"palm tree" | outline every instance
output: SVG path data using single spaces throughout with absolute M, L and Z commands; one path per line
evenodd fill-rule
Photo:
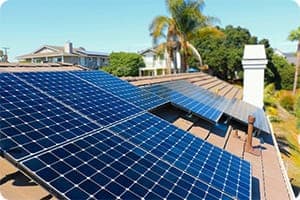
M 297 55 L 297 59 L 296 64 L 294 80 L 293 89 L 293 93 L 295 96 L 298 82 L 298 78 L 300 65 L 300 27 L 299 27 L 295 30 L 291 31 L 288 37 L 289 40 L 292 41 L 298 41 L 298 45 L 296 55 Z
M 174 61 L 176 52 L 180 52 L 182 57 L 182 65 L 181 72 L 185 72 L 187 68 L 187 61 L 188 57 L 191 53 L 195 55 L 199 62 L 199 65 L 202 66 L 202 59 L 200 54 L 194 46 L 189 42 L 198 37 L 202 37 L 206 35 L 214 35 L 221 36 L 222 34 L 218 29 L 214 28 L 211 24 L 217 20 L 211 17 L 208 17 L 202 14 L 202 12 L 204 5 L 204 0 L 166 0 L 166 4 L 171 17 L 165 16 L 159 16 L 155 17 L 150 26 L 150 32 L 154 42 L 156 45 L 161 38 L 165 38 L 166 42 L 164 44 L 169 56 L 168 69 L 169 72 L 171 68 L 170 61 Z

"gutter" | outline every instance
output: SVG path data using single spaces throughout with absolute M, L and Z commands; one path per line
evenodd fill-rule
M 271 134 L 273 140 L 277 155 L 277 157 L 279 161 L 280 166 L 282 175 L 284 178 L 285 183 L 288 194 L 290 198 L 290 200 L 294 200 L 296 199 L 290 182 L 288 176 L 287 171 L 284 164 L 282 159 L 281 156 L 277 141 L 274 134 L 273 127 L 270 121 L 269 116 L 267 116 L 267 120 L 270 128 Z

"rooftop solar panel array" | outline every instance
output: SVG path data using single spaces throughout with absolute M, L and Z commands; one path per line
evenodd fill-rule
M 208 143 L 198 139 L 190 134 L 173 126 L 165 121 L 163 121 L 152 115 L 147 113 L 135 117 L 120 124 L 114 126 L 110 129 L 117 133 L 131 142 L 151 153 L 161 159 L 166 161 L 170 164 L 175 166 L 200 180 L 227 194 L 232 197 L 236 197 L 239 199 L 246 199 L 250 196 L 251 190 L 250 184 L 251 176 L 250 167 L 249 163 L 244 161 L 239 158 L 228 153 Z
M 125 118 L 142 111 L 142 110 L 134 106 L 128 102 L 121 99 L 103 90 L 77 78 L 67 72 L 58 72 L 54 73 L 50 72 L 42 72 L 40 73 L 18 73 L 17 76 L 21 78 L 21 79 L 45 92 L 59 101 L 72 108 L 76 110 L 98 123 L 104 126 Z
M 31 159 L 24 161 L 22 164 L 53 189 L 63 198 L 72 199 L 175 199 L 234 199 L 187 173 L 160 159 L 148 152 L 125 140 L 119 136 L 106 130 L 103 130 L 40 155 Z
M 77 137 L 94 129 L 100 128 L 100 126 L 90 121 L 86 118 L 52 99 L 48 96 L 31 87 L 12 75 L 8 74 L 0 74 L 0 83 L 1 87 L 0 94 L 0 111 L 1 122 L 0 131 L 0 148 L 16 160 L 20 160 L 27 156 L 32 155 L 48 148 L 67 141 L 73 138 Z
M 118 79 L 111 75 L 107 73 L 100 71 L 96 71 L 86 72 L 78 71 L 76 72 L 69 72 L 74 75 L 94 84 L 120 97 L 121 98 L 126 100 L 143 109 L 148 110 L 155 108 L 168 102 L 166 100 L 158 96 L 143 89 L 134 86 L 125 81 Z
M 248 123 L 248 116 L 253 115 L 256 119 L 254 126 L 258 129 L 267 133 L 270 133 L 270 131 L 267 119 L 263 110 L 245 102 L 235 99 L 227 99 L 224 97 L 215 94 L 207 90 L 201 89 L 200 87 L 186 81 L 180 81 L 175 81 L 157 84 L 152 85 L 143 87 L 147 90 L 156 94 L 168 100 L 176 106 L 191 112 L 203 118 L 213 122 L 217 123 L 222 115 L 224 113 L 246 124 Z
M 223 113 L 224 106 L 225 108 L 228 103 L 228 100 L 224 98 L 220 98 L 220 97 L 210 92 L 185 81 L 174 81 L 170 82 L 143 87 L 146 89 L 170 101 L 180 107 L 192 112 L 197 115 L 206 119 L 213 122 L 218 122 L 218 121 Z
M 137 107 L 131 103 L 94 85 L 67 72 L 43 72 L 41 73 L 30 73 L 0 74 L 2 87 L 0 89 L 1 110 L 0 149 L 6 158 L 15 163 L 24 171 L 59 198 L 76 199 L 211 199 L 251 199 L 251 173 L 250 164 L 227 152 L 211 145 Z

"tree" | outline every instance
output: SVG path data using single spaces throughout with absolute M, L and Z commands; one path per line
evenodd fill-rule
M 283 57 L 273 54 L 271 61 L 272 61 L 271 63 L 274 67 L 278 73 L 278 75 L 274 80 L 274 84 L 275 82 L 276 89 L 282 89 L 291 90 L 293 87 L 293 81 L 295 70 L 294 66 L 288 63 L 286 59 Z
M 202 59 L 199 52 L 197 50 L 191 43 L 192 39 L 206 35 L 214 34 L 215 35 L 221 35 L 220 31 L 211 26 L 215 19 L 204 15 L 203 16 L 202 12 L 204 5 L 204 0 L 166 0 L 167 9 L 171 16 L 170 17 L 164 16 L 159 16 L 155 17 L 150 26 L 150 31 L 153 38 L 154 43 L 158 43 L 159 39 L 163 38 L 167 39 L 166 40 L 165 46 L 169 56 L 169 60 L 174 60 L 174 53 L 180 51 L 182 58 L 182 65 L 181 72 L 185 72 L 187 68 L 187 61 L 192 52 L 197 58 L 201 66 L 202 64 Z M 170 61 L 168 65 L 170 71 Z
M 141 55 L 135 53 L 117 52 L 118 53 L 114 52 L 110 54 L 109 59 L 109 66 L 106 66 L 101 69 L 105 71 L 106 71 L 116 76 L 137 76 L 139 71 L 139 68 L 144 67 L 145 67 L 145 64 L 143 60 Z
M 297 53 L 296 51 L 297 56 L 297 60 L 296 65 L 294 78 L 293 91 L 294 96 L 296 93 L 296 91 L 298 83 L 298 77 L 300 65 L 300 27 L 299 27 L 295 30 L 291 31 L 288 37 L 289 40 L 292 41 L 296 41 L 298 42 Z
M 208 65 L 213 74 L 224 80 L 233 80 L 237 78 L 242 78 L 242 73 L 243 71 L 241 63 L 242 58 L 243 54 L 243 49 L 245 44 L 257 44 L 257 37 L 251 35 L 248 29 L 238 27 L 234 27 L 230 25 L 223 28 L 216 27 L 220 30 L 219 31 L 224 33 L 224 37 L 215 38 L 209 35 L 204 37 L 199 38 L 192 40 L 199 52 L 202 52 L 202 55 L 204 64 Z

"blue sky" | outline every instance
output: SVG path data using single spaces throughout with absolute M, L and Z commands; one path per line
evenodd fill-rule
M 165 4 L 165 0 L 7 0 L 0 8 L 0 48 L 5 46 L 10 48 L 9 53 L 10 61 L 19 55 L 31 52 L 44 44 L 62 45 L 67 41 L 72 41 L 75 47 L 82 46 L 89 50 L 109 52 L 114 51 L 137 51 L 148 47 L 152 45 L 152 41 L 149 35 L 148 27 L 152 19 L 157 15 L 167 15 Z M 286 38 L 290 31 L 300 25 L 300 6 L 292 0 L 207 0 L 204 12 L 208 15 L 214 16 L 219 18 L 221 22 L 219 25 L 223 27 L 229 24 L 245 27 L 260 39 L 265 38 L 270 40 L 272 47 L 281 49 L 284 51 L 295 51 L 296 47 L 295 43 L 288 42 Z

